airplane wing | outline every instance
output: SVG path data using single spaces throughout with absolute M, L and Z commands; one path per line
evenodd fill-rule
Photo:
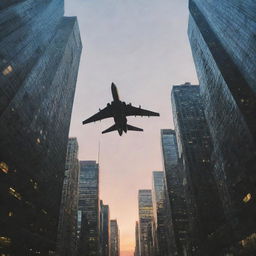
M 100 110 L 99 112 L 94 115 L 83 121 L 83 124 L 86 124 L 92 122 L 98 121 L 106 118 L 113 117 L 112 110 L 112 109 L 111 105 L 107 105 L 104 109 Z
M 140 107 L 138 108 L 131 105 L 126 105 L 126 116 L 160 116 L 159 113 L 158 113 L 151 111 L 140 108 Z

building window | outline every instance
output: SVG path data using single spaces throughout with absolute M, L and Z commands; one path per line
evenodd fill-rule
M 17 192 L 16 192 L 14 188 L 10 187 L 9 189 L 9 193 L 13 196 L 19 200 L 23 199 L 22 198 L 21 195 Z
M 9 170 L 8 165 L 4 162 L 0 162 L 0 170 L 3 172 L 7 174 Z
M 10 246 L 11 243 L 11 239 L 7 237 L 0 237 L 0 245 L 4 247 L 6 247 Z
M 42 209 L 41 211 L 46 215 L 48 214 L 46 210 Z
M 38 185 L 37 182 L 34 182 L 33 187 L 36 191 L 38 189 Z
M 252 196 L 249 192 L 243 199 L 244 204 L 245 203 L 248 203 L 252 198 Z
M 13 69 L 11 65 L 9 65 L 9 66 L 5 68 L 2 72 L 2 74 L 6 76 L 7 75 L 13 71 Z

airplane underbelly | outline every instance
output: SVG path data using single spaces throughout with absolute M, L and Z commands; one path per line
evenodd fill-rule
M 117 126 L 123 129 L 125 126 L 126 128 L 127 122 L 127 118 L 124 116 L 116 116 L 115 115 L 114 120 Z

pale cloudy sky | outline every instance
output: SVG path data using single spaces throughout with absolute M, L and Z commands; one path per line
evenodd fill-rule
M 134 236 L 135 222 L 138 218 L 137 197 L 138 189 L 151 188 L 152 170 L 162 170 L 162 160 L 160 144 L 160 128 L 173 128 L 170 104 L 170 93 L 171 85 L 183 83 L 189 81 L 193 83 L 197 82 L 189 44 L 187 36 L 187 23 L 188 17 L 187 0 L 66 0 L 66 16 L 78 16 L 83 48 L 72 118 L 70 135 L 78 138 L 80 150 L 79 154 L 80 160 L 97 160 L 99 144 L 100 142 L 100 195 L 105 204 L 110 204 L 111 218 L 117 218 L 121 234 L 121 256 L 128 256 L 133 255 L 135 235 Z M 112 119 L 84 126 L 80 125 L 82 121 L 104 107 L 112 100 L 110 86 L 112 81 L 117 84 L 121 99 L 136 106 L 140 105 L 144 108 L 160 112 L 160 118 L 154 118 L 129 117 L 128 123 L 143 128 L 144 133 L 129 132 L 121 137 L 116 132 L 102 135 L 101 131 L 114 124 Z

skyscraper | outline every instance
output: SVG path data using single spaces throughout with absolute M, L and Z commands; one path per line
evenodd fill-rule
M 140 256 L 150 256 L 150 253 L 149 242 L 152 238 L 153 237 L 149 237 L 149 230 L 152 230 L 153 213 L 152 196 L 152 191 L 150 190 L 139 190 L 138 197 L 139 220 L 139 250 Z
M 139 251 L 139 226 L 138 221 L 136 221 L 135 228 L 135 249 L 134 256 L 140 256 Z
M 189 0 L 190 15 L 188 32 L 195 64 L 200 84 L 200 90 L 207 120 L 213 140 L 213 148 L 214 170 L 218 187 L 228 224 L 225 228 L 226 235 L 222 245 L 227 247 L 236 244 L 244 239 L 249 239 L 256 232 L 256 224 L 255 220 L 256 208 L 255 200 L 253 196 L 256 192 L 256 121 L 255 117 L 256 109 L 256 60 L 255 56 L 256 46 L 255 41 L 256 5 L 255 1 L 232 1 L 228 0 L 218 1 Z
M 178 150 L 176 136 L 175 131 L 170 129 L 162 129 L 161 132 L 161 141 L 163 160 L 164 170 L 169 202 L 170 207 L 171 223 L 167 223 L 166 227 L 167 226 L 171 226 L 173 230 L 178 253 L 178 255 L 187 255 L 188 253 L 189 236 L 188 229 L 188 220 L 187 211 L 188 211 L 185 199 L 184 188 L 185 178 L 183 170 L 178 155 Z
M 102 199 L 100 202 L 100 232 L 101 250 L 101 256 L 109 256 L 110 250 L 110 218 L 109 207 L 108 205 L 104 205 Z
M 100 230 L 100 224 L 99 185 L 99 165 L 94 161 L 80 161 L 80 169 L 79 192 L 79 207 L 78 211 L 79 217 L 78 221 L 80 222 L 79 225 L 79 256 L 100 256 L 100 236 L 99 232 Z
M 120 256 L 120 234 L 117 222 L 117 220 L 110 220 L 110 256 Z
M 76 256 L 77 238 L 77 222 L 78 200 L 78 189 L 79 173 L 78 148 L 78 143 L 76 138 L 69 138 L 67 150 L 65 170 L 65 175 L 63 183 L 61 204 L 60 211 L 58 232 L 57 249 L 57 255 L 64 256 Z
M 205 117 L 199 91 L 199 86 L 188 84 L 177 86 L 173 86 L 172 93 L 172 108 L 176 134 L 178 150 L 184 170 L 185 176 L 185 196 L 189 211 L 188 215 L 190 234 L 190 250 L 195 255 L 215 255 L 215 247 L 210 247 L 210 241 L 219 226 L 225 222 L 219 197 L 213 173 L 213 168 L 211 160 L 212 143 Z
M 48 255 L 55 252 L 61 195 L 65 166 L 65 159 L 71 113 L 82 46 L 76 17 L 63 17 L 64 11 L 64 0 L 38 1 L 23 0 L 25 1 L 0 1 L 1 10 L 0 17 L 1 29 L 0 52 L 0 188 L 1 199 L 0 204 L 0 243 L 4 245 L 0 249 L 0 254 L 11 255 Z
M 162 255 L 160 256 L 170 255 L 170 250 L 168 246 L 171 241 L 169 241 L 168 232 L 168 226 L 166 226 L 166 219 L 171 217 L 166 214 L 170 214 L 170 212 L 166 211 L 167 207 L 166 188 L 164 178 L 164 172 L 160 171 L 154 171 L 153 173 L 152 186 L 152 192 L 153 212 L 155 228 L 155 233 L 153 237 L 154 253 L 154 255 Z

